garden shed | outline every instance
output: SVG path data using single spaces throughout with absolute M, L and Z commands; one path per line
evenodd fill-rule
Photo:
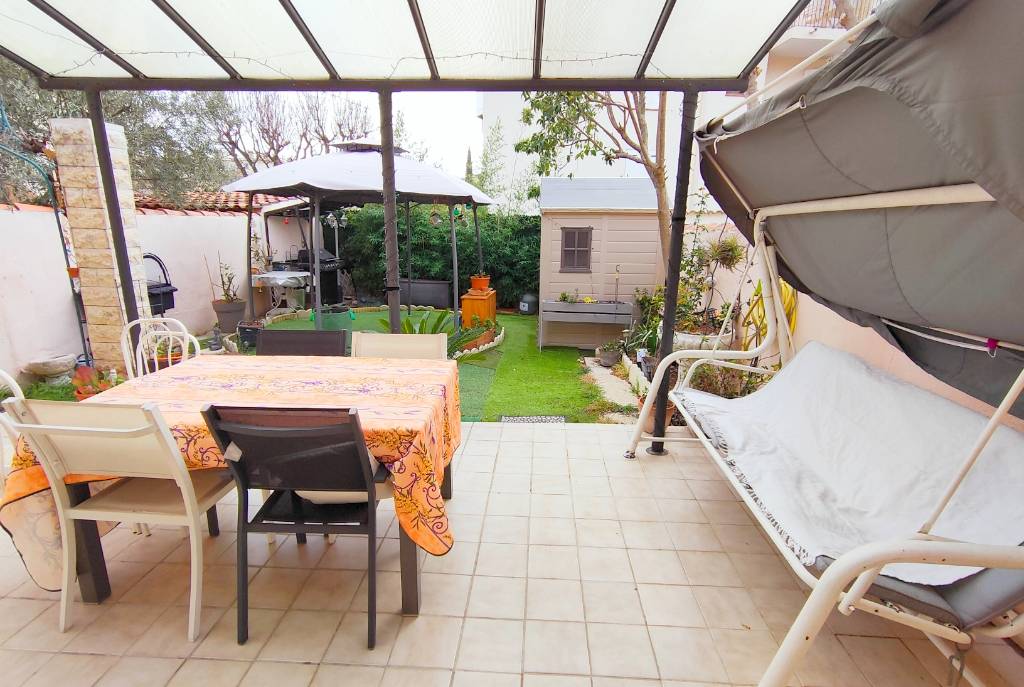
M 538 345 L 559 345 L 593 348 L 619 335 L 628 327 L 634 292 L 637 288 L 651 289 L 664 282 L 665 272 L 658 231 L 657 208 L 654 188 L 648 178 L 550 178 L 541 178 L 540 208 L 541 214 L 540 284 L 541 313 Z M 561 317 L 560 312 L 575 308 L 556 305 L 563 293 L 571 300 L 620 301 L 627 305 L 611 308 L 579 303 L 580 316 Z

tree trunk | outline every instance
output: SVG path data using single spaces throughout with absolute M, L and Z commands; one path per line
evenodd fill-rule
M 657 215 L 659 227 L 659 236 L 662 253 L 662 260 L 666 260 L 670 253 L 671 229 L 671 210 L 669 198 L 664 182 L 654 181 L 657 205 Z

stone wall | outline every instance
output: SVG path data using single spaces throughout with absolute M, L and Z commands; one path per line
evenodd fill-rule
M 50 121 L 51 138 L 56 154 L 60 181 L 63 192 L 72 241 L 80 272 L 81 287 L 92 351 L 98 368 L 125 370 L 119 344 L 122 331 L 128 320 L 121 290 L 121 276 L 117 267 L 91 123 L 89 119 L 54 119 Z M 121 126 L 107 124 L 107 133 L 114 170 L 115 182 L 130 263 L 137 306 L 140 317 L 150 317 L 141 246 L 137 232 L 133 188 L 126 140 Z

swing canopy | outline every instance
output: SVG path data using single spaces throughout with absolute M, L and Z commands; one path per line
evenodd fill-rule
M 997 405 L 1024 363 L 1024 220 L 1024 85 L 1017 72 L 1024 59 L 1020 28 L 1024 23 L 1024 5 L 1014 0 L 891 0 L 877 9 L 878 20 L 829 64 L 734 118 L 712 120 L 697 134 L 703 179 L 723 209 L 748 238 L 753 236 L 756 210 L 787 204 L 921 189 L 933 199 L 930 203 L 840 211 L 801 210 L 799 214 L 768 217 L 766 231 L 778 254 L 779 276 L 849 320 L 872 327 L 929 373 L 981 400 Z M 1024 417 L 1024 402 L 1018 401 L 1011 412 Z

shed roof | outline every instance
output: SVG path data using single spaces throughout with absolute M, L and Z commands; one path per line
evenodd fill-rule
M 539 204 L 542 211 L 555 209 L 566 210 L 570 209 L 589 210 L 617 209 L 630 210 L 656 210 L 657 204 L 654 186 L 647 177 L 600 178 L 548 177 L 540 180 L 540 193 Z

